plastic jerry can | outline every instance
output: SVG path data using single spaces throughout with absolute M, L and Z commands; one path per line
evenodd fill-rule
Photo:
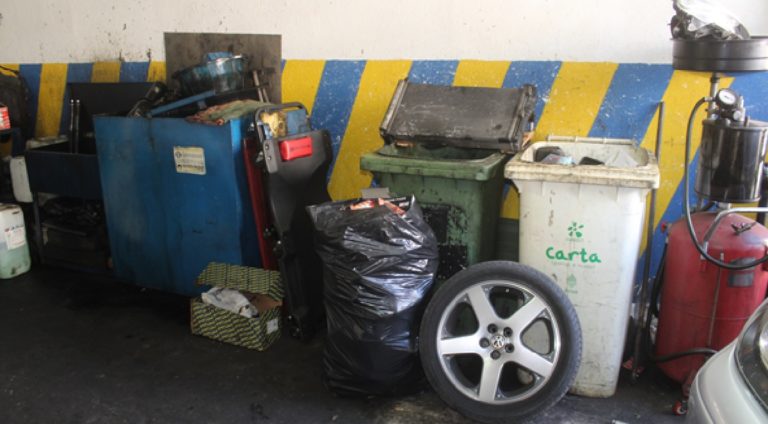
M 24 155 L 11 158 L 10 166 L 13 194 L 17 202 L 30 203 L 34 200 L 30 189 L 27 169 Z
M 26 272 L 30 269 L 31 263 L 28 244 L 27 243 L 24 216 L 20 207 L 16 205 L 8 204 L 0 204 L 0 231 L 2 231 L 2 237 L 0 237 L 0 279 L 8 279 L 17 276 Z

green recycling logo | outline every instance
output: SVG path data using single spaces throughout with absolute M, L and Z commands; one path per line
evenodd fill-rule
M 582 238 L 583 234 L 581 230 L 584 228 L 584 225 L 579 223 L 575 221 L 573 221 L 571 225 L 568 228 L 568 233 L 569 237 L 574 238 Z
M 545 255 L 549 260 L 585 264 L 597 264 L 602 263 L 602 260 L 597 252 L 588 251 L 586 246 L 576 250 L 572 244 L 570 248 L 559 248 L 553 245 L 545 248 Z M 582 242 L 584 234 L 583 230 L 585 226 L 574 220 L 567 228 L 568 237 L 571 242 L 577 241 Z

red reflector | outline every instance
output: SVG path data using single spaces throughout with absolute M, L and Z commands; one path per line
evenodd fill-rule
M 298 158 L 307 157 L 312 155 L 312 139 L 309 137 L 305 137 L 299 139 L 283 141 L 279 143 L 280 154 L 283 161 L 290 161 Z

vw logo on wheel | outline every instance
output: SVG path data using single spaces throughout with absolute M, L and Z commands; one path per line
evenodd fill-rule
M 506 341 L 504 337 L 500 335 L 494 335 L 491 342 L 493 348 L 496 350 L 500 349 L 504 347 L 506 343 L 504 342 Z

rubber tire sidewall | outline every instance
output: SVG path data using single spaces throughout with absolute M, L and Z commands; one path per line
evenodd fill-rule
M 477 421 L 493 423 L 524 419 L 541 412 L 550 407 L 562 398 L 573 383 L 581 359 L 582 341 L 581 329 L 576 311 L 564 292 L 546 275 L 530 267 L 510 261 L 492 261 L 474 265 L 458 273 L 442 284 L 429 302 L 422 321 L 420 332 L 420 352 L 422 364 L 429 382 L 444 402 L 464 415 Z M 469 287 L 480 282 L 492 280 L 513 281 L 528 287 L 543 299 L 549 306 L 557 322 L 561 340 L 561 353 L 549 381 L 530 398 L 512 403 L 495 405 L 473 400 L 454 387 L 442 368 L 435 341 L 442 313 L 459 294 Z

